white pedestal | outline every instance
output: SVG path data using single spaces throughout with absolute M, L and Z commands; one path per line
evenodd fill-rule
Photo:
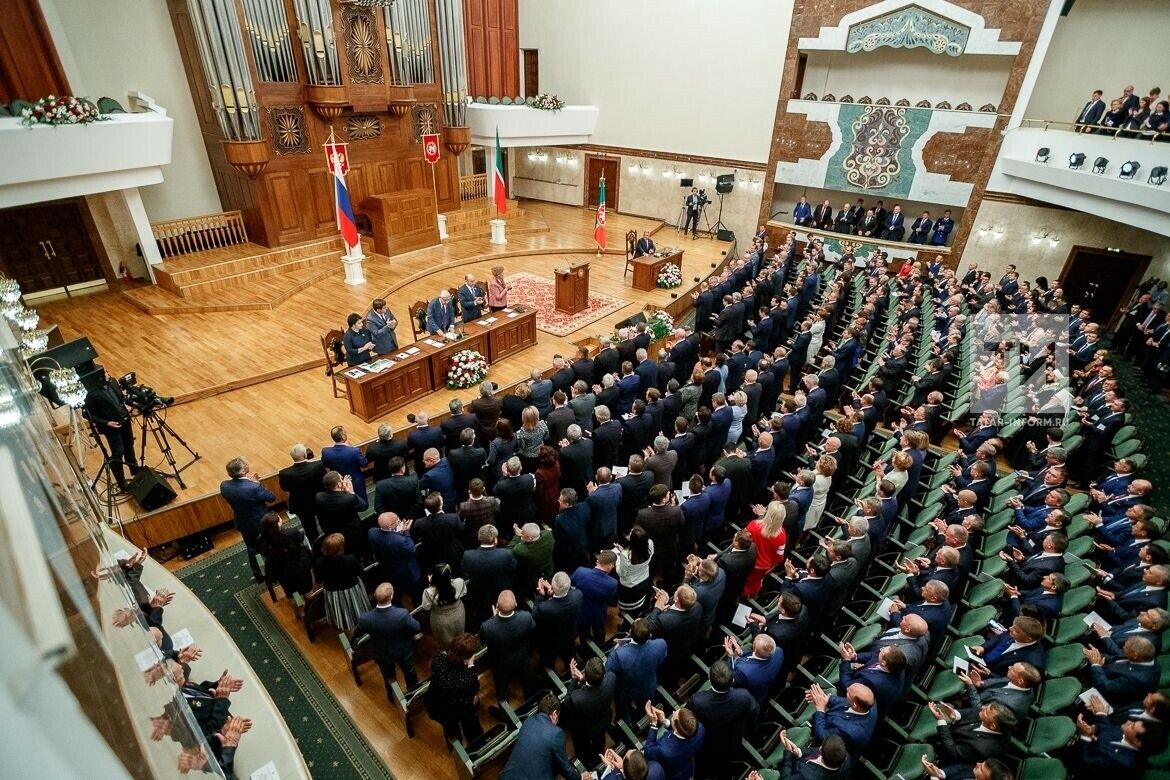
M 506 244 L 506 237 L 505 232 L 506 220 L 498 218 L 490 221 L 491 233 L 490 244 Z
M 345 272 L 345 283 L 348 285 L 361 285 L 366 283 L 366 277 L 364 276 L 363 263 L 365 256 L 362 251 L 360 243 L 356 246 L 351 248 L 347 254 L 340 255 Z
M 449 238 L 449 235 L 447 231 L 447 216 L 444 214 L 438 214 L 437 219 L 439 235 L 441 240 L 445 240 Z

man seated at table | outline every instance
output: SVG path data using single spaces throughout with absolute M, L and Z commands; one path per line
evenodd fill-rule
M 445 289 L 440 292 L 439 296 L 431 301 L 427 307 L 426 320 L 426 330 L 432 335 L 441 335 L 453 328 L 455 320 L 454 308 L 450 291 Z
M 635 248 L 634 257 L 638 257 L 653 254 L 656 248 L 654 243 L 651 238 L 649 231 L 644 231 L 642 237 L 637 242 Z
M 462 313 L 463 322 L 470 322 L 480 318 L 485 300 L 483 296 L 483 292 L 476 284 L 475 274 L 465 274 L 465 281 L 458 291 L 458 298 Z

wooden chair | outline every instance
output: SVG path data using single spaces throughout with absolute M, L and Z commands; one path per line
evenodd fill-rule
M 265 559 L 263 555 L 257 552 L 255 555 L 258 564 L 263 572 L 265 584 L 273 604 L 275 604 L 278 600 L 275 587 L 275 580 L 271 575 Z
M 424 697 L 430 686 L 430 678 L 421 681 L 411 689 L 405 691 L 397 681 L 393 681 L 390 687 L 393 701 L 401 713 L 408 738 L 414 738 L 413 720 L 422 708 Z
M 344 347 L 343 332 L 335 329 L 329 331 L 321 337 L 321 343 L 326 363 L 326 375 L 332 379 L 334 398 L 347 396 L 347 388 L 344 380 L 339 380 L 338 371 L 343 369 L 347 364 Z
M 625 236 L 626 251 L 625 268 L 623 277 L 629 274 L 632 269 L 632 264 L 636 250 L 637 242 L 637 231 L 630 229 Z
M 304 598 L 299 594 L 294 594 L 294 603 L 300 609 L 302 622 L 310 642 L 315 642 L 315 627 L 317 623 L 327 621 L 324 592 L 323 588 L 318 588 Z
M 343 632 L 337 637 L 346 655 L 355 684 L 360 687 L 363 683 L 360 669 L 364 664 L 373 662 L 372 651 L 372 639 L 368 634 L 354 641 L 347 632 Z
M 417 301 L 409 306 L 408 309 L 414 339 L 417 340 L 426 334 L 426 314 L 428 305 L 428 301 Z

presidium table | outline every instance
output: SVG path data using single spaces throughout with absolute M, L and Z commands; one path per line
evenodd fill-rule
M 460 339 L 451 339 L 445 336 L 426 336 L 396 353 L 381 356 L 376 360 L 340 371 L 346 380 L 350 411 L 366 422 L 371 422 L 393 410 L 445 387 L 449 363 L 454 353 L 469 349 L 479 352 L 491 364 L 534 345 L 536 341 L 536 310 L 521 312 L 505 309 L 464 325 L 464 336 Z
M 677 249 L 653 255 L 645 255 L 635 258 L 631 261 L 634 268 L 632 284 L 633 288 L 644 291 L 652 291 L 657 289 L 658 274 L 667 263 L 673 263 L 681 269 L 682 265 L 683 250 Z

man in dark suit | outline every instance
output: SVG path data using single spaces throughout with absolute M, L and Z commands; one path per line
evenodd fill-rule
M 644 752 L 647 760 L 660 766 L 664 780 L 689 780 L 694 777 L 694 757 L 704 741 L 705 730 L 692 711 L 684 707 L 677 708 L 668 719 L 663 710 L 655 708 L 648 702 L 645 709 L 649 718 L 649 730 L 644 741 Z
M 1064 555 L 1068 542 L 1067 536 L 1059 532 L 1044 534 L 1041 544 L 1041 551 L 1029 557 L 1020 549 L 1013 549 L 1010 555 L 1004 551 L 999 554 L 1001 558 L 1007 561 L 1009 567 L 1004 577 L 1013 585 L 1021 590 L 1030 590 L 1039 587 L 1044 577 L 1051 573 L 1063 573 L 1065 565 Z
M 1125 641 L 1123 648 L 1124 657 L 1109 660 L 1096 648 L 1085 648 L 1084 654 L 1089 666 L 1089 677 L 1092 684 L 1106 701 L 1116 710 L 1135 705 L 1147 694 L 1157 689 L 1161 671 L 1155 662 L 1156 650 L 1149 640 L 1139 637 L 1133 637 Z
M 1091 94 L 1090 100 L 1084 106 L 1075 121 L 1078 131 L 1083 132 L 1092 132 L 1091 128 L 1099 124 L 1104 114 L 1106 106 L 1102 98 L 1102 90 L 1094 90 Z
M 421 604 L 422 594 L 421 572 L 418 565 L 415 543 L 410 535 L 411 521 L 402 521 L 394 512 L 385 512 L 378 516 L 376 526 L 367 532 L 368 549 L 378 563 L 381 575 L 388 580 L 397 594 L 407 593 L 411 596 L 413 606 L 417 607 Z
M 536 630 L 536 643 L 541 666 L 555 671 L 557 659 L 562 660 L 566 669 L 572 659 L 578 624 L 582 607 L 583 596 L 581 592 L 572 586 L 569 576 L 563 571 L 558 571 L 549 582 L 543 579 L 539 582 L 531 611 Z
M 419 681 L 413 663 L 413 637 L 421 631 L 420 623 L 406 610 L 393 604 L 394 588 L 390 583 L 382 583 L 374 590 L 375 607 L 359 616 L 353 637 L 355 643 L 365 635 L 371 638 L 371 654 L 383 675 L 388 699 L 393 700 L 390 686 L 396 679 L 396 667 L 401 666 L 407 689 L 415 687 Z
M 431 300 L 427 307 L 426 314 L 426 330 L 431 335 L 441 335 L 453 329 L 455 321 L 454 305 L 449 290 L 443 288 L 437 298 Z
M 375 483 L 390 476 L 391 472 L 389 465 L 392 458 L 401 457 L 405 459 L 408 450 L 406 441 L 393 438 L 393 430 L 389 424 L 383 422 L 378 429 L 378 439 L 366 446 L 366 458 L 373 466 L 373 479 Z
M 594 446 L 592 439 L 584 438 L 581 427 L 574 422 L 566 427 L 565 446 L 560 448 L 561 484 L 574 490 L 582 499 L 586 494 L 586 486 L 594 472 L 593 462 Z
M 596 556 L 596 564 L 592 567 L 582 566 L 577 568 L 571 576 L 572 585 L 582 594 L 582 604 L 578 624 L 579 632 L 584 640 L 592 640 L 600 644 L 605 643 L 605 624 L 608 614 L 609 607 L 617 601 L 618 581 L 613 575 L 616 564 L 616 553 L 612 550 L 604 549 Z
M 96 429 L 105 439 L 109 448 L 111 471 L 120 491 L 126 492 L 125 466 L 129 466 L 132 477 L 139 469 L 135 453 L 133 429 L 128 406 L 119 383 L 103 372 L 104 380 L 100 387 L 90 391 L 85 398 L 85 413 Z
M 594 384 L 595 368 L 595 362 L 593 358 L 589 357 L 589 349 L 586 347 L 579 347 L 576 356 L 571 365 L 574 381 L 582 381 L 588 386 Z
M 823 203 L 814 209 L 812 221 L 815 226 L 822 230 L 827 230 L 831 228 L 833 221 L 833 210 L 828 199 L 826 199 Z
M 563 441 L 567 438 L 568 427 L 576 423 L 576 415 L 568 405 L 568 397 L 566 393 L 556 389 L 551 398 L 552 407 L 545 420 L 548 427 L 548 436 L 547 440 L 550 446 L 560 450 Z
M 982 644 L 971 647 L 970 652 L 981 657 L 983 666 L 993 674 L 1004 676 L 1011 665 L 1020 662 L 1029 663 L 1042 672 L 1046 667 L 1047 651 L 1043 643 L 1044 627 L 1040 621 L 1034 618 L 1021 616 L 1016 618 L 1006 632 L 985 640 Z
M 996 702 L 989 703 L 976 710 L 959 710 L 957 719 L 948 718 L 940 706 L 932 702 L 929 706 L 931 712 L 940 723 L 937 727 L 939 760 L 943 763 L 969 765 L 1003 754 L 1010 748 L 1010 732 L 1016 727 L 1017 719 L 1010 709 Z
M 725 661 L 719 660 L 709 666 L 708 676 L 711 687 L 693 694 L 688 705 L 705 729 L 703 744 L 696 757 L 696 776 L 706 778 L 729 778 L 734 770 L 732 765 L 742 752 L 742 740 L 759 712 L 759 707 L 754 697 L 745 689 L 732 686 L 732 670 Z
M 927 244 L 933 227 L 933 222 L 928 211 L 924 211 L 921 216 L 912 223 L 909 242 L 915 244 Z
M 464 552 L 461 536 L 463 528 L 462 523 L 457 515 L 451 512 L 444 512 L 443 500 L 439 493 L 433 491 L 423 502 L 423 514 L 412 523 L 411 530 L 412 537 L 418 544 L 417 558 L 422 571 L 430 574 L 436 565 L 443 564 L 450 566 L 453 572 L 458 573 L 461 569 Z
M 368 462 L 358 447 L 348 444 L 347 430 L 342 426 L 336 426 L 331 431 L 331 438 L 334 444 L 323 448 L 321 452 L 321 461 L 325 468 L 336 471 L 345 476 L 349 477 L 353 487 L 353 492 L 365 502 L 368 498 L 364 474 L 364 469 Z
M 1104 723 L 1090 723 L 1082 716 L 1077 719 L 1077 727 L 1080 734 L 1080 765 L 1085 777 L 1136 777 L 1139 769 L 1144 763 L 1148 743 L 1154 743 L 1155 729 L 1152 724 L 1141 718 L 1127 720 L 1119 725 Z
M 650 612 L 647 619 L 654 636 L 665 640 L 668 648 L 666 663 L 662 671 L 665 683 L 670 686 L 676 682 L 690 658 L 691 649 L 698 636 L 703 614 L 694 589 L 687 585 L 680 585 L 671 598 L 666 591 L 659 589 L 655 593 L 655 606 Z
M 812 220 L 812 207 L 802 195 L 794 207 L 792 214 L 794 224 L 800 226 L 808 225 Z
M 418 477 L 407 473 L 404 458 L 395 456 L 388 465 L 390 476 L 375 483 L 375 514 L 379 515 L 385 512 L 393 512 L 403 518 L 417 517 L 420 509 L 419 502 L 420 491 Z
M 493 489 L 493 494 L 501 500 L 500 516 L 509 519 L 516 525 L 521 526 L 536 520 L 536 507 L 535 500 L 536 480 L 532 473 L 522 473 L 522 464 L 519 457 L 513 456 L 504 465 L 504 474 L 496 483 Z
M 766 705 L 769 693 L 778 679 L 785 662 L 783 651 L 777 648 L 775 640 L 764 632 L 753 637 L 751 644 L 751 654 L 746 656 L 738 640 L 731 637 L 724 637 L 724 647 L 733 669 L 735 687 L 746 689 L 756 700 L 761 709 Z
M 702 199 L 698 193 L 697 188 L 692 187 L 690 194 L 684 199 L 685 217 L 683 228 L 684 236 L 689 228 L 693 239 L 697 238 L 698 222 L 702 209 Z
M 568 780 L 579 780 L 582 776 L 568 758 L 565 749 L 565 735 L 558 725 L 562 705 L 559 699 L 551 693 L 546 693 L 539 701 L 535 712 L 525 719 L 521 726 L 507 763 L 500 775 L 500 780 L 528 780 L 532 778 L 550 778 L 558 776 Z M 580 756 L 580 746 L 576 747 Z
M 483 622 L 479 630 L 480 635 L 487 647 L 486 666 L 491 669 L 497 701 L 502 703 L 509 699 L 509 687 L 512 680 L 519 678 L 527 696 L 532 687 L 531 670 L 529 665 L 532 637 L 536 630 L 535 620 L 530 613 L 517 610 L 515 596 L 511 590 L 505 589 L 500 592 L 496 600 L 492 616 Z M 511 558 L 511 552 L 503 550 Z
M 623 492 L 621 485 L 614 481 L 611 468 L 602 466 L 596 470 L 594 481 L 587 485 L 587 497 L 586 502 L 590 509 L 591 522 L 590 529 L 591 535 L 590 550 L 596 552 L 610 547 L 617 532 L 619 521 L 619 515 Z
M 475 415 L 465 411 L 463 402 L 458 399 L 452 399 L 449 403 L 449 416 L 442 421 L 440 426 L 443 436 L 443 449 L 448 452 L 460 446 L 462 430 L 470 428 L 474 431 L 477 426 L 477 419 Z
M 814 742 L 821 743 L 829 736 L 835 734 L 842 738 L 851 753 L 860 754 L 871 740 L 878 724 L 878 712 L 874 705 L 874 694 L 865 684 L 855 683 L 846 690 L 845 696 L 831 696 L 815 683 L 809 689 L 808 697 L 815 708 L 812 718 L 812 732 Z
M 901 241 L 905 232 L 904 221 L 904 217 L 901 212 L 900 204 L 895 204 L 893 209 L 884 221 L 884 227 L 882 231 L 881 238 L 892 241 Z
M 415 475 L 418 476 L 422 474 L 425 468 L 423 461 L 424 453 L 429 449 L 443 450 L 444 444 L 443 433 L 439 427 L 430 425 L 428 416 L 423 413 L 419 413 L 414 416 L 415 428 L 407 435 L 408 456 L 413 459 Z
M 640 257 L 652 254 L 655 250 L 655 245 L 650 235 L 649 231 L 643 231 L 642 237 L 636 242 L 635 246 L 634 257 Z
M 786 730 L 781 730 L 780 739 L 786 750 L 781 765 L 780 777 L 784 780 L 829 780 L 852 777 L 852 762 L 843 739 L 836 734 L 828 736 L 818 749 L 811 747 L 801 748 L 787 738 Z
M 419 479 L 420 490 L 425 494 L 432 492 L 438 492 L 443 498 L 444 507 L 448 509 L 454 509 L 458 506 L 459 500 L 456 489 L 454 473 L 448 460 L 441 457 L 439 451 L 435 449 L 428 449 L 423 456 L 423 462 L 426 470 Z
M 560 491 L 558 499 L 558 512 L 553 523 L 554 545 L 554 564 L 559 571 L 573 571 L 587 559 L 590 543 L 591 510 L 588 505 L 580 501 L 575 491 L 570 488 L 565 488 Z
M 511 595 L 512 578 L 517 566 L 516 558 L 509 549 L 497 547 L 498 530 L 491 524 L 481 527 L 478 535 L 479 547 L 464 552 L 461 566 L 464 577 L 468 579 L 467 602 L 472 614 L 468 618 L 468 625 L 476 625 L 490 614 L 492 606 L 503 591 L 508 591 Z
M 608 339 L 603 339 L 600 351 L 593 361 L 594 371 L 592 383 L 600 384 L 603 376 L 608 374 L 617 376 L 621 363 L 620 354 L 616 348 L 616 343 Z
M 577 759 L 585 766 L 595 766 L 604 750 L 607 727 L 612 718 L 611 711 L 617 687 L 617 678 L 614 672 L 606 672 L 604 659 L 592 657 L 586 663 L 582 672 L 575 659 L 570 664 L 570 673 L 572 678 L 567 695 L 562 705 L 562 724 L 572 737 Z
M 482 447 L 475 446 L 475 430 L 466 427 L 460 434 L 458 447 L 449 450 L 446 460 L 451 469 L 457 499 L 461 499 L 468 494 L 468 485 L 473 479 L 482 477 L 487 454 Z M 435 489 L 433 481 L 428 483 Z
M 990 702 L 997 702 L 1007 707 L 1021 720 L 1025 718 L 1033 701 L 1042 678 L 1042 673 L 1030 664 L 1023 662 L 1016 662 L 1009 667 L 1005 676 L 981 676 L 977 672 L 973 674 L 959 673 L 959 677 L 964 684 L 968 702 L 971 708 L 976 709 Z
M 653 474 L 641 470 L 642 459 L 634 455 L 631 459 L 631 472 L 618 481 L 623 490 L 622 514 L 624 519 L 629 518 L 622 529 L 632 527 L 636 517 L 636 523 L 645 529 L 655 548 L 652 564 L 652 571 L 661 573 L 664 584 L 670 585 L 681 580 L 679 541 L 679 536 L 684 520 L 681 508 L 671 500 L 674 496 L 673 492 L 662 484 L 653 484 Z
M 596 422 L 591 436 L 593 443 L 593 464 L 595 469 L 602 467 L 611 468 L 619 463 L 623 430 L 621 422 L 613 417 L 614 408 L 599 403 L 593 412 Z
M 655 693 L 657 687 L 658 671 L 665 661 L 668 649 L 665 639 L 652 638 L 650 624 L 645 618 L 637 618 L 630 629 L 630 641 L 617 643 L 609 652 L 604 670 L 614 673 L 617 679 L 616 703 L 618 715 L 632 725 L 640 718 L 645 704 Z
M 226 469 L 229 479 L 222 482 L 220 486 L 220 494 L 233 510 L 235 526 L 240 532 L 246 547 L 250 567 L 257 582 L 264 582 L 264 577 L 256 558 L 256 543 L 259 535 L 261 519 L 268 511 L 268 505 L 276 500 L 276 496 L 262 484 L 258 475 L 250 470 L 248 462 L 243 457 L 237 457 L 228 462 Z
M 621 369 L 621 378 L 617 380 L 617 387 L 619 395 L 618 408 L 621 415 L 628 414 L 641 394 L 641 378 L 633 371 L 633 363 L 629 361 L 623 361 Z
M 869 688 L 873 692 L 874 703 L 879 717 L 889 712 L 891 707 L 902 699 L 903 693 L 908 687 L 905 680 L 906 668 L 906 657 L 899 647 L 887 646 L 879 650 L 877 662 L 860 666 L 845 662 L 839 666 L 838 689 L 845 693 L 855 683 Z
M 485 301 L 482 289 L 476 285 L 476 279 L 474 274 L 467 273 L 463 284 L 458 288 L 458 299 L 463 322 L 471 322 L 481 317 Z
M 298 517 L 311 544 L 321 535 L 316 516 L 315 496 L 321 490 L 326 469 L 319 459 L 308 459 L 308 451 L 304 444 L 297 443 L 291 448 L 290 453 L 293 463 L 278 472 L 279 485 L 288 495 L 288 512 Z
M 368 507 L 365 499 L 355 493 L 349 477 L 332 470 L 327 472 L 322 482 L 323 490 L 317 493 L 315 501 L 317 518 L 323 535 L 339 533 L 345 537 L 345 546 L 346 552 L 360 557 L 365 550 L 366 536 L 362 529 L 360 513 Z

